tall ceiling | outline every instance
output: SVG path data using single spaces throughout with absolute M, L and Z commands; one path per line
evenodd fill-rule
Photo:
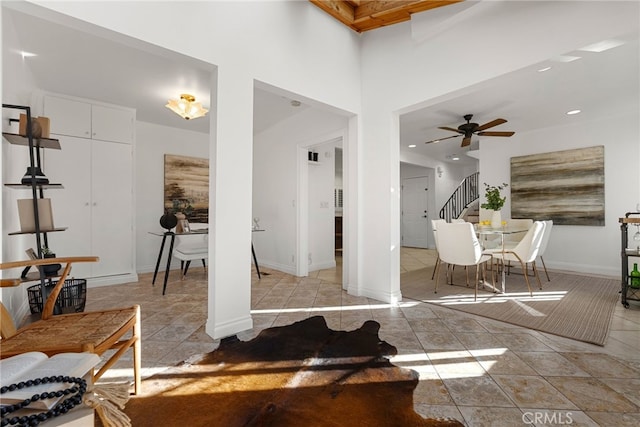
M 615 40 L 624 44 L 599 53 L 582 50 L 567 52 L 562 56 L 578 58 L 569 62 L 562 62 L 567 59 L 553 58 L 448 96 L 446 100 L 436 100 L 431 104 L 400 117 L 400 152 L 420 154 L 446 161 L 455 156 L 459 157 L 461 163 L 473 163 L 466 153 L 477 149 L 483 140 L 491 139 L 506 144 L 522 138 L 521 133 L 570 124 L 597 120 L 601 118 L 626 112 L 638 112 L 640 100 L 640 68 L 638 33 L 618 36 Z M 497 118 L 504 118 L 508 122 L 489 129 L 497 131 L 516 131 L 515 135 L 509 138 L 473 136 L 471 147 L 461 148 L 462 136 L 425 145 L 425 142 L 456 135 L 456 133 L 440 129 L 441 126 L 456 128 L 465 122 L 464 114 L 473 114 L 473 121 L 481 125 Z M 582 110 L 579 114 L 567 115 L 568 110 Z
M 141 121 L 203 133 L 209 133 L 209 122 L 208 117 L 186 121 L 165 107 L 169 97 L 178 99 L 181 93 L 190 93 L 208 109 L 211 105 L 210 97 L 212 74 L 212 66 L 187 56 L 153 46 L 138 47 L 121 43 L 3 7 L 3 31 L 7 30 L 6 22 L 13 22 L 20 46 L 10 46 L 2 55 L 19 55 L 24 51 L 37 55 L 24 58 L 36 84 L 42 90 L 129 107 L 137 109 L 137 119 Z M 256 89 L 254 96 L 254 133 L 260 132 L 272 125 L 307 108 L 305 104 L 296 107 L 291 104 L 292 98 Z
M 437 127 L 446 126 L 455 128 L 464 122 L 462 115 L 473 114 L 473 121 L 482 124 L 496 118 L 504 118 L 508 122 L 492 129 L 516 131 L 513 138 L 496 138 L 507 144 L 526 131 L 557 126 L 570 122 L 595 119 L 622 111 L 637 111 L 639 99 L 638 33 L 618 37 L 624 44 L 600 53 L 576 50 L 565 54 L 581 58 L 570 63 L 552 59 L 447 96 L 441 100 L 436 100 L 400 117 L 400 151 L 410 153 L 416 153 L 442 161 L 451 161 L 451 156 L 460 155 L 460 163 L 476 161 L 464 155 L 467 150 L 477 148 L 480 139 L 475 135 L 470 148 L 460 149 L 461 138 L 452 138 L 437 144 L 423 144 L 427 141 L 456 134 Z M 186 121 L 164 107 L 168 96 L 178 97 L 180 93 L 193 93 L 207 108 L 210 104 L 212 66 L 194 59 L 155 47 L 128 45 L 40 19 L 3 6 L 3 33 L 12 22 L 21 46 L 10 46 L 2 55 L 19 55 L 18 48 L 38 55 L 27 58 L 35 83 L 40 89 L 136 108 L 138 120 L 200 132 L 209 132 L 209 120 L 205 118 Z M 256 88 L 254 111 L 254 134 L 311 106 L 303 104 L 297 108 L 291 105 L 294 97 L 278 95 Z M 457 7 L 439 7 L 438 14 L 455 13 Z M 566 110 L 581 108 L 582 114 L 567 117 Z M 419 3 L 415 1 L 390 1 L 377 3 Z M 544 72 L 537 71 L 547 65 L 553 68 Z M 361 1 L 359 8 L 369 3 Z

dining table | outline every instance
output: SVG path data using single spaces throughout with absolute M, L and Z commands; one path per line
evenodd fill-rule
M 505 248 L 505 236 L 512 235 L 520 233 L 523 234 L 529 230 L 526 227 L 516 226 L 511 227 L 507 226 L 498 227 L 486 226 L 476 224 L 474 227 L 477 235 L 486 239 L 491 236 L 498 236 L 500 239 L 500 243 L 499 248 L 490 248 L 483 246 L 484 249 L 490 249 L 496 252 L 496 249 L 501 253 L 504 260 L 504 255 L 508 248 Z M 506 293 L 506 270 L 503 265 L 501 273 L 501 286 L 500 293 Z

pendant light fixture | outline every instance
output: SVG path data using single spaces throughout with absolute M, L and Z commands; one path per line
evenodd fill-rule
M 195 96 L 188 94 L 180 94 L 180 100 L 169 99 L 166 107 L 170 109 L 177 114 L 187 120 L 203 117 L 208 111 L 207 109 L 203 108 L 201 102 L 195 102 Z

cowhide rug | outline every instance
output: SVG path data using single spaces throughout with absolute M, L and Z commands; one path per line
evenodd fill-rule
M 133 426 L 278 426 L 343 426 L 351 424 L 361 426 L 462 426 L 457 420 L 425 419 L 413 410 L 413 392 L 418 383 L 417 372 L 393 366 L 384 356 L 397 354 L 396 348 L 378 338 L 379 324 L 373 321 L 366 321 L 360 329 L 353 331 L 335 331 L 328 328 L 324 317 L 317 316 L 287 326 L 265 329 L 252 341 L 244 342 L 234 339 L 225 339 L 215 351 L 191 359 L 143 381 L 141 395 L 132 398 L 126 405 L 125 412 L 131 418 Z

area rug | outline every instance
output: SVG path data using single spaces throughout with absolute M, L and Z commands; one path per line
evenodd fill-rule
M 424 419 L 413 410 L 413 392 L 418 383 L 418 377 L 415 371 L 393 366 L 386 357 L 397 353 L 396 348 L 378 338 L 379 324 L 370 320 L 354 331 L 336 331 L 329 329 L 323 316 L 316 316 L 287 326 L 265 329 L 253 340 L 245 342 L 226 338 L 215 351 L 192 358 L 180 365 L 148 378 L 142 382 L 142 394 L 131 399 L 124 410 L 135 426 L 151 425 L 178 426 L 279 426 L 343 426 L 352 424 L 362 426 L 463 426 L 459 421 L 448 419 Z
M 615 306 L 619 299 L 620 282 L 613 279 L 551 272 L 551 281 L 547 281 L 543 271 L 541 277 L 543 289 L 540 290 L 534 278 L 530 278 L 534 297 L 529 295 L 523 275 L 514 272 L 506 277 L 507 293 L 493 293 L 491 289 L 479 287 L 477 302 L 473 297 L 473 286 L 466 287 L 464 268 L 455 267 L 454 285 L 445 284 L 444 269 L 441 273 L 437 295 L 434 291 L 435 280 L 431 280 L 433 267 L 429 267 L 401 274 L 401 287 L 403 297 L 430 303 L 548 333 L 603 346 L 606 341 Z M 474 282 L 475 266 L 470 273 L 470 283 Z M 500 289 L 499 280 L 496 288 Z

